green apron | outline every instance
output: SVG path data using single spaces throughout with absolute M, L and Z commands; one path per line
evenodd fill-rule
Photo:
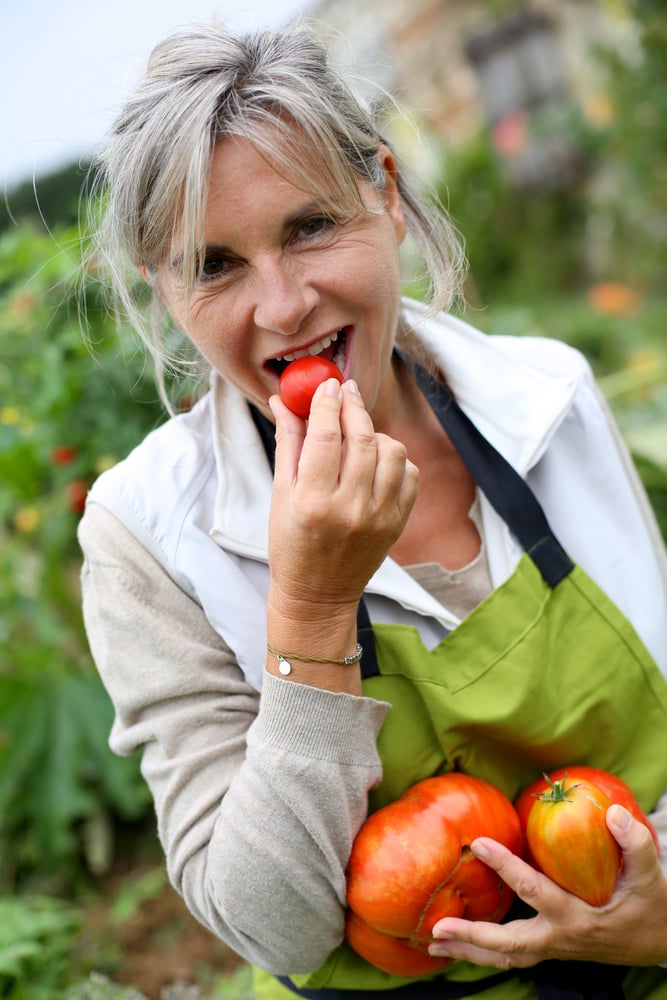
M 383 766 L 383 781 L 370 795 L 369 813 L 394 800 L 414 783 L 434 774 L 455 770 L 479 776 L 500 787 L 511 799 L 544 771 L 565 765 L 584 764 L 607 769 L 627 781 L 645 811 L 650 811 L 667 787 L 667 683 L 627 619 L 594 583 L 562 550 L 527 484 L 478 432 L 442 385 L 431 380 L 423 385 L 449 436 L 482 490 L 523 546 L 525 552 L 513 574 L 432 650 L 425 648 L 416 629 L 403 625 L 369 624 L 363 601 L 360 610 L 360 640 L 364 646 L 363 689 L 366 695 L 392 704 L 377 743 Z M 475 995 L 484 1000 L 533 1000 L 537 998 L 626 998 L 630 1000 L 667 1000 L 667 969 L 624 968 L 571 962 L 544 963 L 533 970 L 503 972 L 458 961 L 428 980 L 413 981 L 380 972 L 343 943 L 315 973 L 278 979 L 256 970 L 256 1000 L 293 1000 L 297 994 L 315 1000 L 362 1000 L 391 993 L 392 1000 L 444 1000 Z

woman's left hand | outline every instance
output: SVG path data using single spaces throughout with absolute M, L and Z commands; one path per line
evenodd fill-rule
M 438 939 L 429 949 L 431 955 L 447 955 L 455 959 L 502 969 L 529 967 L 548 959 L 578 960 L 624 965 L 649 966 L 667 962 L 667 880 L 662 873 L 651 834 L 644 825 L 634 820 L 622 806 L 612 805 L 607 812 L 607 824 L 623 852 L 623 865 L 610 901 L 601 907 L 592 906 L 564 890 L 492 839 L 480 838 L 472 843 L 473 853 L 499 875 L 537 915 L 531 918 L 500 924 L 446 917 L 434 925 L 433 936 Z

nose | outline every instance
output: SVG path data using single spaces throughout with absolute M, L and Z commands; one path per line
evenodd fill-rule
M 295 334 L 315 309 L 319 301 L 319 295 L 316 289 L 291 261 L 271 259 L 263 262 L 257 269 L 256 296 L 254 315 L 255 324 L 262 329 L 287 336 Z

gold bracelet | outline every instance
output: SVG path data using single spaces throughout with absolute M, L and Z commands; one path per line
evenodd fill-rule
M 275 649 L 271 645 L 267 645 L 267 652 L 278 660 L 278 669 L 281 675 L 286 676 L 290 674 L 292 669 L 290 661 L 294 659 L 306 663 L 331 664 L 345 666 L 355 664 L 361 660 L 363 653 L 363 647 L 357 642 L 355 651 L 352 655 L 340 659 L 307 657 L 296 653 L 282 653 Z

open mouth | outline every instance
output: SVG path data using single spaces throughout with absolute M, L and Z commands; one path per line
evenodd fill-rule
M 269 359 L 265 365 L 274 375 L 280 376 L 290 362 L 305 356 L 320 356 L 332 361 L 343 374 L 347 355 L 347 327 L 343 327 L 332 336 L 328 336 L 314 343 L 307 348 L 302 349 Z

